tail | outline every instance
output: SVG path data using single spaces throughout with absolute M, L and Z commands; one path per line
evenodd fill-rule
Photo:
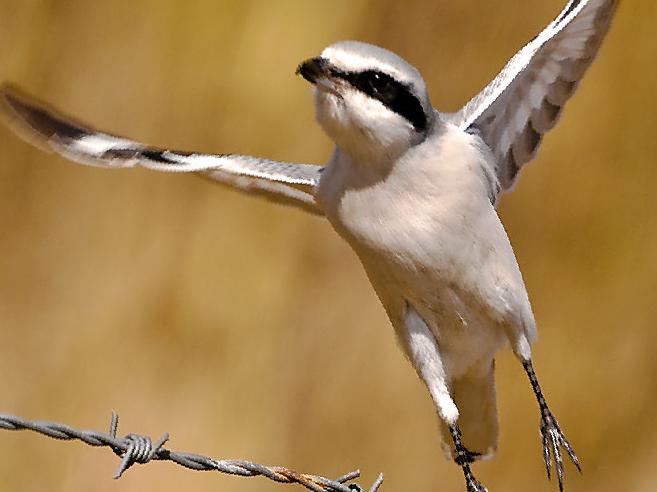
M 459 411 L 459 417 L 457 422 L 461 431 L 464 445 L 474 455 L 475 459 L 487 459 L 492 457 L 497 449 L 498 437 L 498 420 L 494 376 L 494 361 L 491 361 L 490 366 L 471 374 L 466 375 L 453 381 L 451 385 L 451 395 Z M 454 457 L 454 448 L 449 429 L 445 423 L 441 421 L 441 431 L 443 442 L 443 448 L 449 459 Z

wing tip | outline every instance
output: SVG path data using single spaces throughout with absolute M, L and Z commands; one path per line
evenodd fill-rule
M 27 143 L 45 152 L 52 152 L 52 150 L 47 144 L 47 137 L 40 132 L 31 122 L 27 112 L 31 105 L 32 98 L 16 85 L 10 82 L 3 82 L 0 86 L 0 120 L 12 131 L 19 137 Z
M 19 100 L 28 98 L 24 91 L 20 89 L 17 85 L 10 81 L 5 81 L 0 84 L 0 96 L 4 101 L 7 106 L 12 107 L 16 104 Z
M 16 85 L 10 82 L 5 82 L 0 85 L 0 117 L 11 130 L 28 143 L 46 151 L 53 151 L 49 143 L 52 139 L 74 139 L 89 133 L 87 129 L 70 118 L 61 116 L 59 112 L 47 104 L 30 95 Z
M 0 99 L 2 103 L 1 107 L 4 118 L 19 119 L 28 123 L 31 119 L 29 114 L 34 112 L 37 108 L 46 106 L 45 104 L 37 101 L 18 86 L 11 82 L 3 82 L 0 86 Z
M 21 100 L 25 98 L 24 93 L 14 84 L 10 82 L 3 82 L 0 86 L 0 115 L 5 123 L 9 123 L 15 119 L 20 117 Z

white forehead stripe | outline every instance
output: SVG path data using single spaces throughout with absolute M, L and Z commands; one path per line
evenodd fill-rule
M 424 88 L 424 84 L 420 74 L 416 69 L 394 53 L 379 47 L 356 41 L 343 41 L 334 44 L 324 49 L 320 56 L 328 60 L 339 69 L 350 72 L 358 72 L 371 69 L 383 72 L 393 76 L 396 80 Z

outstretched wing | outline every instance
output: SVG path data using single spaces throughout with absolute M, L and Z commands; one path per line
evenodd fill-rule
M 512 58 L 493 81 L 451 118 L 452 122 L 465 130 L 478 132 L 497 158 L 497 174 L 502 190 L 507 190 L 513 185 L 521 168 L 534 157 L 543 135 L 555 125 L 563 106 L 573 93 L 584 73 L 595 57 L 609 27 L 612 16 L 620 0 L 570 0 L 558 17 Z
M 164 172 L 194 172 L 236 189 L 258 195 L 280 203 L 297 206 L 316 214 L 323 215 L 313 197 L 314 188 L 319 182 L 321 167 L 315 165 L 286 163 L 256 157 L 228 154 L 204 154 L 155 148 L 120 137 L 95 130 L 55 111 L 23 94 L 17 89 L 6 86 L 0 89 L 0 99 L 3 103 L 9 126 L 26 141 L 46 151 L 53 151 L 71 160 L 88 165 L 111 168 L 140 166 Z

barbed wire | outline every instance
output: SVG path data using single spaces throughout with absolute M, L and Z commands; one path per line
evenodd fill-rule
M 218 460 L 202 455 L 168 450 L 163 446 L 169 439 L 168 433 L 163 434 L 154 444 L 148 436 L 130 433 L 123 437 L 117 437 L 119 416 L 113 411 L 108 434 L 87 430 L 79 430 L 64 424 L 45 421 L 32 421 L 8 414 L 0 413 L 0 430 L 29 430 L 55 439 L 66 440 L 79 440 L 91 446 L 110 447 L 115 454 L 121 458 L 121 462 L 114 476 L 116 480 L 130 467 L 136 463 L 144 464 L 153 460 L 170 461 L 186 468 L 198 471 L 213 471 L 245 477 L 262 476 L 279 483 L 297 483 L 314 492 L 364 492 L 363 488 L 355 483 L 348 483 L 360 477 L 360 470 L 353 471 L 333 480 L 322 476 L 300 473 L 282 466 L 266 466 L 244 460 Z M 383 481 L 382 473 L 367 491 L 377 492 Z

